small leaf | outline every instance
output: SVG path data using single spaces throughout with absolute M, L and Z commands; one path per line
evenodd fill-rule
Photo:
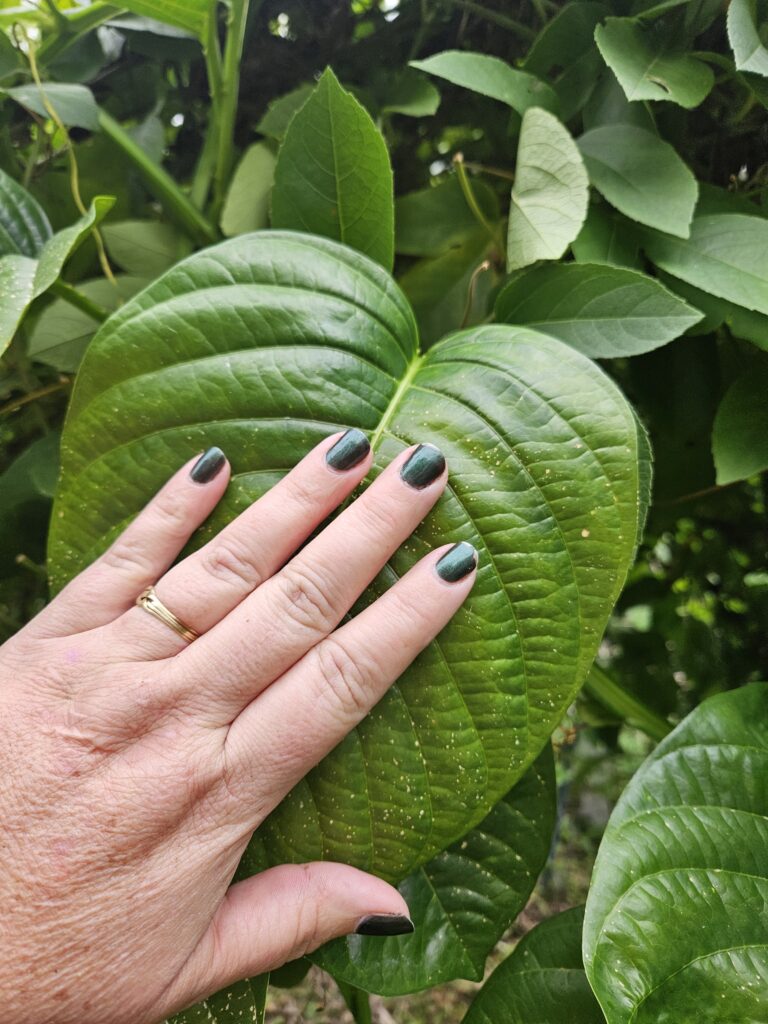
M 768 895 L 768 684 L 757 683 L 707 699 L 663 740 L 632 779 L 613 812 L 600 847 L 590 887 L 584 927 L 585 970 L 610 1024 L 658 1024 L 662 1021 L 749 1024 L 768 1019 L 768 916 L 763 912 Z
M 382 113 L 396 113 L 409 116 L 417 117 L 434 115 L 439 107 L 441 97 L 436 87 L 423 75 L 410 68 L 405 68 L 397 77 L 381 107 Z
M 642 260 L 640 256 L 640 237 L 633 224 L 615 210 L 603 203 L 591 203 L 585 224 L 571 246 L 575 260 L 580 263 L 597 263 L 642 270 Z
M 644 247 L 651 260 L 668 273 L 704 290 L 747 308 L 768 314 L 768 219 L 740 214 L 714 214 L 694 217 L 689 238 L 682 240 L 658 233 L 646 232 Z
M 342 88 L 331 70 L 327 68 L 312 95 L 292 120 L 279 153 L 272 196 L 272 223 L 274 227 L 307 231 L 341 241 L 376 260 L 388 269 L 392 267 L 394 254 L 393 186 L 388 153 L 383 139 L 369 115 L 353 96 Z
M 399 197 L 395 203 L 395 251 L 401 254 L 415 256 L 439 256 L 465 242 L 469 236 L 478 234 L 478 222 L 467 202 L 456 175 L 452 174 L 436 185 Z M 471 183 L 474 195 L 483 212 L 490 221 L 496 223 L 499 218 L 499 206 L 495 192 L 481 181 L 476 180 Z
M 732 0 L 728 6 L 727 23 L 727 30 L 730 43 L 733 50 L 737 69 L 743 72 L 749 72 L 768 77 L 768 50 L 761 40 L 756 23 L 756 0 Z
M 50 118 L 46 103 L 52 107 L 64 125 L 68 127 L 79 127 L 92 132 L 99 132 L 99 110 L 91 91 L 85 85 L 45 82 L 41 88 L 34 84 L 27 84 L 6 90 L 7 94 L 18 103 L 27 109 L 46 119 Z
M 304 105 L 315 90 L 315 85 L 311 83 L 306 83 L 277 98 L 270 103 L 261 119 L 256 126 L 256 131 L 282 142 L 292 118 Z
M 559 338 L 585 354 L 597 358 L 630 356 L 653 350 L 673 340 L 701 319 L 701 313 L 689 306 L 654 279 L 634 270 L 592 264 L 556 264 L 537 267 L 516 276 L 500 293 L 496 305 L 496 317 L 501 321 L 528 326 Z
M 558 99 L 551 87 L 534 75 L 514 68 L 499 58 L 479 53 L 449 50 L 434 55 L 424 60 L 410 61 L 411 66 L 471 90 L 505 103 L 520 114 L 533 107 L 538 107 L 553 111 L 558 109 Z
M 128 274 L 147 280 L 158 276 L 189 253 L 188 246 L 185 239 L 170 225 L 154 220 L 126 220 L 107 224 L 101 229 L 109 256 Z
M 508 230 L 507 264 L 510 271 L 542 259 L 558 259 L 578 234 L 586 217 L 588 202 L 588 178 L 578 148 L 565 127 L 551 114 L 539 108 L 532 108 L 523 115 Z
M 709 66 L 691 55 L 668 50 L 665 36 L 638 20 L 630 18 L 610 18 L 596 30 L 595 39 L 605 61 L 615 74 L 629 100 L 669 100 L 689 109 L 698 106 L 709 93 L 714 83 L 714 76 Z
M 735 380 L 726 393 L 717 412 L 713 429 L 712 448 L 716 471 L 716 484 L 723 485 L 747 478 L 768 469 L 768 357 L 764 356 L 759 364 Z
M 264 142 L 258 142 L 249 147 L 243 155 L 234 172 L 225 200 L 220 223 L 223 234 L 228 237 L 267 227 L 269 223 L 269 202 L 275 174 L 276 158 L 272 147 Z
M 52 235 L 51 225 L 44 211 L 37 201 L 25 188 L 0 169 L 0 256 L 10 253 L 16 253 L 30 257 L 36 257 L 44 244 Z
M 589 985 L 582 965 L 581 946 L 583 908 L 579 907 L 551 917 L 536 927 L 523 938 L 510 956 L 495 969 L 478 993 L 463 1020 L 463 1024 L 566 1024 L 604 1024 L 604 1018 Z
M 687 239 L 698 195 L 698 188 L 695 177 L 671 145 L 645 129 L 626 124 L 615 124 L 592 129 L 577 140 L 592 184 L 611 204 L 631 219 L 674 235 Z

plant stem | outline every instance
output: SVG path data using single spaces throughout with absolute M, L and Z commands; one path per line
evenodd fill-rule
M 462 192 L 471 211 L 481 226 L 485 229 L 496 246 L 498 246 L 502 254 L 504 254 L 504 246 L 498 225 L 493 224 L 486 216 L 479 204 L 471 185 L 461 153 L 455 153 L 453 160 L 457 176 Z
M 660 742 L 672 729 L 672 725 L 625 690 L 597 666 L 593 665 L 585 683 L 586 692 L 609 710 L 616 714 L 624 721 L 640 729 L 653 739 Z
M 56 382 L 33 390 L 22 396 L 7 403 L 0 408 L 0 416 L 9 414 L 26 405 L 48 395 L 67 388 L 71 385 L 71 379 L 68 377 L 62 377 Z M 45 432 L 47 432 L 47 423 L 45 426 Z
M 464 161 L 464 166 L 469 169 L 480 173 L 484 173 L 514 182 L 515 176 L 513 171 L 493 166 L 470 161 Z
M 59 279 L 52 285 L 50 290 L 70 304 L 80 310 L 93 319 L 103 323 L 111 314 L 108 310 L 95 303 L 86 296 L 64 280 Z
M 486 8 L 472 0 L 443 0 L 454 6 L 468 11 L 516 34 L 521 38 L 529 41 L 534 39 L 536 35 L 535 30 L 520 22 L 496 11 Z
M 337 984 L 354 1019 L 357 1024 L 372 1024 L 372 1016 L 369 996 L 367 992 L 346 983 L 337 980 Z
M 152 161 L 121 125 L 102 109 L 99 115 L 99 123 L 104 133 L 122 152 L 138 170 L 151 192 L 160 200 L 170 217 L 195 241 L 201 244 L 210 244 L 218 239 L 218 233 L 214 227 L 192 203 L 187 195 L 161 166 Z
M 240 71 L 250 0 L 231 0 L 227 25 L 227 34 L 221 73 L 218 103 L 213 93 L 216 122 L 216 158 L 214 174 L 214 212 L 217 216 L 223 203 L 226 188 L 234 160 L 234 133 L 239 95 Z

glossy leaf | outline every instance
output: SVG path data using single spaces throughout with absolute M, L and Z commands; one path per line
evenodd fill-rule
M 260 141 L 246 150 L 236 168 L 229 187 L 221 217 L 221 229 L 225 236 L 230 237 L 269 226 L 269 202 L 274 179 L 276 157 L 270 145 Z
M 575 260 L 581 263 L 599 263 L 615 266 L 642 269 L 642 260 L 640 254 L 640 237 L 631 222 L 605 204 L 594 203 L 590 206 L 586 221 L 571 247 Z
M 94 132 L 99 132 L 99 111 L 92 93 L 88 87 L 78 84 L 44 82 L 41 88 L 34 84 L 27 84 L 8 89 L 6 93 L 19 104 L 45 119 L 49 118 L 48 104 L 52 108 L 65 126 L 82 128 Z
M 631 219 L 679 237 L 687 238 L 698 196 L 698 187 L 695 177 L 678 155 L 674 148 L 655 134 L 642 128 L 627 124 L 616 124 L 594 128 L 580 137 L 577 142 L 587 168 L 591 184 L 617 209 Z
M 264 1024 L 266 1001 L 269 983 L 269 973 L 253 979 L 241 981 L 182 1012 L 169 1019 L 168 1024 L 230 1024 L 244 1022 L 248 1024 Z
M 311 958 L 334 977 L 363 990 L 384 995 L 407 994 L 458 978 L 482 980 L 487 956 L 526 903 L 549 852 L 556 811 L 554 765 L 551 747 L 547 747 L 535 764 L 477 827 L 399 884 L 416 928 L 412 935 L 375 940 L 355 935 L 330 943 Z
M 756 22 L 757 0 L 732 0 L 728 7 L 727 24 L 728 37 L 733 50 L 737 69 L 741 71 L 768 76 L 768 51 L 759 34 Z
M 647 233 L 644 247 L 651 260 L 668 273 L 697 287 L 749 309 L 768 314 L 768 219 L 740 214 L 714 214 L 694 217 L 688 240 L 682 240 L 658 233 Z
M 520 273 L 500 292 L 496 305 L 497 320 L 530 327 L 555 336 L 587 355 L 602 358 L 634 355 L 652 350 L 671 341 L 701 319 L 701 313 L 689 306 L 654 279 L 638 271 L 602 265 L 573 263 L 545 265 Z
M 647 451 L 635 416 L 618 389 L 593 362 L 557 340 L 527 329 L 493 325 L 454 334 L 420 356 L 412 311 L 396 283 L 374 262 L 330 240 L 284 232 L 262 232 L 228 241 L 181 262 L 110 318 L 89 347 L 72 398 L 63 445 L 63 475 L 51 526 L 50 563 L 57 588 L 95 556 L 177 466 L 215 434 L 233 464 L 233 485 L 197 539 L 201 541 L 267 489 L 315 443 L 342 425 L 357 426 L 371 434 L 377 472 L 410 443 L 426 439 L 441 446 L 451 466 L 452 486 L 433 512 L 377 579 L 365 600 L 370 600 L 435 544 L 465 538 L 479 545 L 481 568 L 470 599 L 362 724 L 296 787 L 258 832 L 271 861 L 341 859 L 399 881 L 478 823 L 532 764 L 590 667 L 601 633 L 632 559 L 646 498 Z M 386 804 L 388 814 L 370 812 Z
M 716 482 L 720 485 L 726 485 L 759 473 L 768 468 L 768 357 L 763 357 L 763 364 L 738 377 L 728 389 L 718 409 L 713 428 L 712 447 L 716 471 Z
M 202 39 L 206 38 L 209 20 L 218 5 L 212 0 L 121 0 L 120 7 L 142 16 L 164 22 L 192 33 Z
M 763 911 L 768 895 L 768 685 L 759 683 L 709 698 L 684 720 L 658 747 L 634 776 L 612 814 L 599 851 L 590 888 L 584 928 L 584 951 L 587 974 L 610 1024 L 655 1024 L 677 1022 L 752 1024 L 768 1017 L 768 919 Z
M 524 115 L 520 135 L 508 230 L 507 265 L 509 270 L 520 268 L 541 259 L 558 259 L 578 234 L 586 217 L 588 204 L 588 179 L 578 148 L 565 127 L 551 113 L 534 107 Z
M 30 257 L 36 257 L 45 243 L 52 236 L 52 229 L 46 214 L 35 198 L 20 184 L 0 169 L 0 256 L 10 253 L 16 253 Z
M 311 96 L 292 119 L 279 153 L 272 196 L 272 223 L 274 227 L 308 231 L 341 241 L 376 260 L 388 269 L 392 268 L 394 245 L 392 173 L 385 143 L 369 115 L 353 96 L 342 88 L 331 70 L 327 68 Z
M 188 243 L 172 226 L 156 220 L 127 220 L 106 224 L 101 230 L 110 258 L 128 274 L 149 280 L 159 275 L 188 253 Z
M 505 103 L 520 114 L 533 107 L 538 107 L 554 111 L 558 109 L 557 97 L 551 87 L 534 75 L 514 68 L 499 58 L 479 53 L 454 50 L 448 50 L 423 60 L 411 60 L 411 66 L 463 87 Z
M 714 76 L 708 65 L 688 54 L 667 50 L 666 37 L 636 19 L 628 18 L 609 18 L 596 30 L 595 39 L 605 61 L 615 74 L 625 93 L 628 100 L 669 100 L 687 108 L 698 106 L 709 93 L 714 83 Z
M 456 175 L 452 175 L 436 185 L 399 197 L 395 204 L 395 248 L 397 253 L 413 256 L 438 256 L 462 244 L 470 236 L 478 234 L 479 224 L 464 195 Z M 498 201 L 494 192 L 481 181 L 472 181 L 472 189 L 478 204 L 489 221 L 496 222 L 500 217 Z
M 477 995 L 463 1020 L 463 1024 L 565 1024 L 604 1024 L 604 1017 L 587 981 L 582 964 L 581 943 L 583 908 L 578 907 L 549 918 L 526 935 L 508 958 L 495 969 Z

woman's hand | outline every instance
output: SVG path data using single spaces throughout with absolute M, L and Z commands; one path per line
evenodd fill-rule
M 201 549 L 170 568 L 186 540 L 211 512 L 227 486 L 230 469 L 218 448 L 180 470 L 109 549 L 0 651 L 0 847 L 0 1001 L 8 1024 L 137 1024 L 159 1020 L 240 978 L 259 974 L 345 933 L 388 934 L 411 930 L 407 907 L 396 889 L 368 874 L 334 863 L 280 866 L 229 887 L 235 869 L 253 831 L 298 781 L 357 724 L 458 608 L 473 584 L 476 554 L 466 543 L 432 553 L 365 611 L 339 627 L 353 602 L 430 509 L 446 485 L 445 462 L 429 445 L 408 450 L 311 542 L 294 553 L 366 475 L 372 458 L 366 437 L 354 430 L 325 440 L 276 486 Z M 150 585 L 175 618 L 200 636 L 192 640 L 134 602 Z

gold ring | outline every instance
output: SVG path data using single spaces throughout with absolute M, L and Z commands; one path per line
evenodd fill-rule
M 136 599 L 136 604 L 157 618 L 171 628 L 188 643 L 197 639 L 200 635 L 197 631 L 186 625 L 161 602 L 152 586 L 143 591 Z

